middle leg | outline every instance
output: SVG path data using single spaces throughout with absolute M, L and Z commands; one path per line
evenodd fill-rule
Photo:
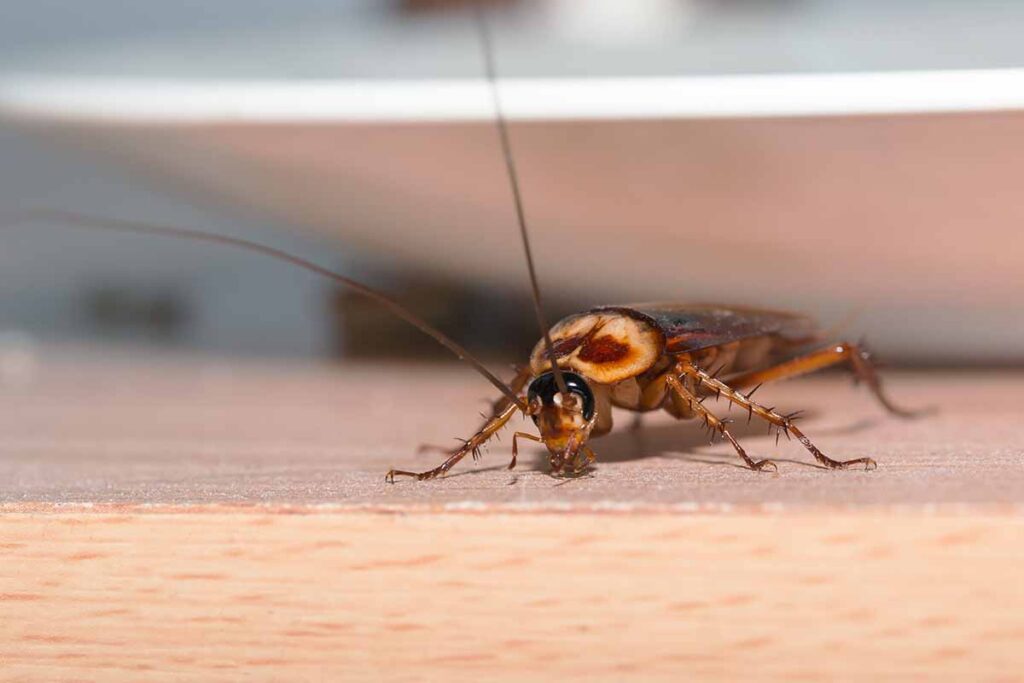
M 795 436 L 819 463 L 831 469 L 845 469 L 855 465 L 863 465 L 866 470 L 875 469 L 878 465 L 873 459 L 866 457 L 843 461 L 838 461 L 830 458 L 820 451 L 794 423 L 792 415 L 783 415 L 770 408 L 761 405 L 755 402 L 748 396 L 741 393 L 686 360 L 675 365 L 679 375 L 691 378 L 697 388 L 704 386 L 715 394 L 723 397 L 747 410 L 750 415 L 756 415 L 774 425 L 784 434 Z
M 701 416 L 708 428 L 718 431 L 724 438 L 728 440 L 749 468 L 757 471 L 765 469 L 777 470 L 777 466 L 772 460 L 763 460 L 755 461 L 749 456 L 727 428 L 727 423 L 713 414 L 709 409 L 704 406 L 698 398 L 685 388 L 682 382 L 676 377 L 669 375 L 666 379 L 666 383 L 675 394 L 677 399 L 686 403 L 689 410 L 693 413 Z

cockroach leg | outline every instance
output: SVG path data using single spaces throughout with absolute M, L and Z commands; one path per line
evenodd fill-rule
M 842 363 L 847 363 L 856 380 L 864 382 L 881 405 L 889 412 L 898 416 L 907 418 L 917 416 L 927 412 L 923 410 L 908 410 L 893 404 L 883 390 L 881 382 L 869 353 L 863 345 L 842 341 L 783 362 L 779 364 L 762 370 L 750 372 L 731 378 L 728 384 L 736 390 L 770 381 L 785 379 L 809 373 Z
M 517 395 L 521 393 L 532 376 L 532 372 L 528 366 L 514 366 L 515 374 L 508 384 L 509 388 Z M 510 404 L 510 399 L 506 396 L 502 396 L 492 404 L 491 416 L 487 419 L 491 419 L 502 413 Z
M 592 450 L 574 434 L 568 441 L 564 450 L 558 453 L 553 452 L 549 455 L 550 475 L 557 477 L 576 477 L 586 471 L 596 458 Z
M 592 449 L 588 446 L 584 445 L 581 450 L 584 456 L 581 461 L 578 457 L 573 474 L 578 475 L 583 474 L 596 460 L 596 456 Z
M 590 447 L 584 444 L 577 451 L 571 458 L 567 458 L 562 460 L 561 464 L 558 468 L 552 467 L 552 474 L 559 475 L 570 478 L 576 478 L 585 474 L 590 467 L 596 460 L 596 455 Z
M 540 443 L 543 443 L 543 439 L 535 435 L 524 432 L 517 432 L 513 435 L 512 444 L 512 458 L 507 469 L 512 470 L 516 467 L 518 454 L 518 448 L 517 439 L 521 437 L 533 441 Z
M 529 367 L 513 366 L 516 374 L 509 383 L 510 389 L 517 394 L 521 393 L 532 375 Z M 482 415 L 484 423 L 479 430 L 484 430 L 490 422 L 508 408 L 511 403 L 509 397 L 503 396 L 491 404 L 492 408 L 489 415 Z M 463 439 L 458 439 L 463 445 L 455 449 L 435 444 L 421 444 L 417 449 L 417 455 L 429 452 L 439 452 L 449 455 L 454 455 L 464 448 L 467 441 Z M 474 459 L 478 459 L 479 449 L 473 452 Z
M 738 454 L 749 468 L 756 471 L 767 470 L 777 471 L 777 464 L 770 460 L 763 460 L 755 461 L 749 456 L 727 428 L 727 423 L 716 416 L 695 396 L 687 390 L 679 379 L 670 375 L 666 378 L 666 382 L 672 391 L 682 400 L 687 403 L 693 412 L 701 417 L 708 428 L 719 433 L 730 442 Z
M 472 437 L 466 441 L 464 445 L 454 452 L 440 465 L 434 469 L 419 473 L 392 469 L 386 475 L 386 482 L 394 483 L 396 476 L 407 476 L 422 480 L 432 479 L 443 475 L 468 454 L 479 452 L 479 449 L 507 423 L 520 407 L 510 402 L 501 412 L 492 418 Z
M 823 454 L 793 422 L 794 415 L 783 415 L 770 408 L 757 403 L 720 380 L 714 379 L 708 373 L 685 361 L 677 364 L 676 369 L 680 376 L 690 377 L 698 388 L 703 385 L 712 391 L 719 392 L 724 397 L 775 426 L 781 434 L 795 436 L 819 463 L 831 469 L 846 469 L 855 465 L 863 465 L 866 470 L 876 469 L 877 464 L 873 459 L 865 457 L 844 461 L 834 460 Z

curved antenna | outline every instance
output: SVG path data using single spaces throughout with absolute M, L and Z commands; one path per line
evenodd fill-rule
M 244 239 L 196 230 L 156 225 L 135 221 L 115 219 L 102 219 L 74 212 L 47 209 L 27 211 L 12 215 L 0 216 L 0 223 L 7 225 L 53 221 L 66 225 L 124 233 L 161 236 L 231 246 L 262 254 L 271 258 L 291 264 L 338 283 L 342 284 L 379 303 L 396 315 L 431 337 L 458 357 L 468 363 L 518 407 L 526 413 L 527 406 L 511 388 L 493 374 L 464 348 L 437 329 L 383 293 L 359 282 L 300 257 L 275 248 Z
M 511 187 L 519 227 L 529 272 L 534 307 L 538 324 L 542 333 L 547 353 L 559 392 L 563 396 L 568 396 L 568 389 L 561 370 L 557 364 L 550 332 L 542 310 L 541 296 L 529 238 L 517 172 L 512 154 L 506 119 L 503 113 L 497 82 L 492 41 L 482 0 L 478 0 L 475 4 L 476 15 L 484 60 L 485 73 L 490 89 L 502 151 Z

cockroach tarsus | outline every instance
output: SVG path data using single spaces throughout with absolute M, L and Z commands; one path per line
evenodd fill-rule
M 728 428 L 729 423 L 705 405 L 708 398 L 724 399 L 775 428 L 778 436 L 795 437 L 821 465 L 834 470 L 859 465 L 872 470 L 877 464 L 869 456 L 843 461 L 828 458 L 794 423 L 798 413 L 783 414 L 752 399 L 760 385 L 844 363 L 890 413 L 905 417 L 914 413 L 898 408 L 886 397 L 870 357 L 862 346 L 845 341 L 828 344 L 809 317 L 769 310 L 715 305 L 650 304 L 599 307 L 563 319 L 550 328 L 546 325 L 510 139 L 498 92 L 490 35 L 482 5 L 476 4 L 486 74 L 494 104 L 496 124 L 527 264 L 534 308 L 541 334 L 528 363 L 506 384 L 459 344 L 380 291 L 303 258 L 249 240 L 196 230 L 155 225 L 138 221 L 99 218 L 75 212 L 40 209 L 22 211 L 0 219 L 0 224 L 44 223 L 190 240 L 238 248 L 288 263 L 345 286 L 381 304 L 468 363 L 502 394 L 478 431 L 448 455 L 438 467 L 422 472 L 391 469 L 385 479 L 392 483 L 399 475 L 425 480 L 442 476 L 467 455 L 478 457 L 482 449 L 518 412 L 532 419 L 540 435 L 519 431 L 513 433 L 510 469 L 516 467 L 520 438 L 545 444 L 549 452 L 549 464 L 553 475 L 579 476 L 597 459 L 588 441 L 611 431 L 613 406 L 640 414 L 662 409 L 679 419 L 698 419 L 708 431 L 728 441 L 751 470 L 777 470 L 774 461 L 751 459 Z

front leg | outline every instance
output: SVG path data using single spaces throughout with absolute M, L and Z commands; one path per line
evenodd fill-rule
M 509 383 L 509 388 L 517 394 L 523 391 L 532 374 L 529 366 L 514 366 L 516 374 Z M 485 424 L 479 429 L 484 430 L 488 423 L 502 413 L 510 404 L 510 398 L 502 396 L 491 404 L 490 414 L 481 414 Z M 446 446 L 434 444 L 421 444 L 417 450 L 417 454 L 422 454 L 428 452 L 438 452 L 450 455 L 455 453 L 450 446 Z M 475 460 L 479 452 L 473 452 Z
M 509 421 L 519 408 L 517 405 L 510 403 L 488 421 L 482 428 L 455 451 L 440 465 L 434 469 L 419 473 L 392 469 L 386 474 L 386 481 L 394 483 L 396 476 L 410 476 L 422 481 L 435 478 L 443 475 L 468 454 L 478 454 L 480 448 Z
M 516 467 L 518 455 L 518 446 L 517 439 L 521 437 L 533 441 L 540 443 L 543 443 L 543 439 L 537 436 L 524 432 L 517 432 L 513 435 L 512 444 L 512 458 L 508 466 L 508 470 L 512 470 Z

